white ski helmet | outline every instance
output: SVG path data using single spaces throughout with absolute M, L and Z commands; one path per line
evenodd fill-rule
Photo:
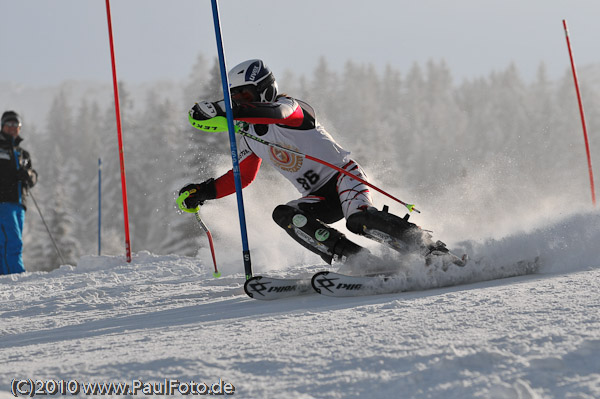
M 229 71 L 228 75 L 230 90 L 232 97 L 241 95 L 245 92 L 247 100 L 252 95 L 252 102 L 272 102 L 277 98 L 278 87 L 274 77 L 270 69 L 261 60 L 255 59 L 245 61 L 234 67 Z

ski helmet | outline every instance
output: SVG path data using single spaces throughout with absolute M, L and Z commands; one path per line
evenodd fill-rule
M 274 77 L 270 69 L 261 60 L 255 59 L 251 59 L 243 62 L 231 69 L 228 75 L 231 95 L 234 102 L 238 102 L 239 99 L 243 99 L 243 102 L 272 102 L 277 98 L 278 87 Z M 234 97 L 238 97 L 237 101 Z
M 21 126 L 21 120 L 19 115 L 14 111 L 5 111 L 2 115 L 0 124 L 1 124 L 2 128 L 7 122 L 12 121 L 18 122 L 19 126 Z

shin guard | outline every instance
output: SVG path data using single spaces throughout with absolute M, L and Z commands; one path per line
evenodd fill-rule
M 344 261 L 348 257 L 356 254 L 363 250 L 363 248 L 347 239 L 345 235 L 317 219 L 311 217 L 301 210 L 287 205 L 278 205 L 273 212 L 273 219 L 280 226 L 296 241 L 306 248 L 319 255 L 326 262 L 330 264 L 334 261 Z

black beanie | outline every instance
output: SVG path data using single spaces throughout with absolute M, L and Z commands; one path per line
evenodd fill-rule
M 20 116 L 14 111 L 6 111 L 2 114 L 1 121 L 1 126 L 4 126 L 6 122 L 13 121 L 17 121 L 20 125 L 21 121 Z

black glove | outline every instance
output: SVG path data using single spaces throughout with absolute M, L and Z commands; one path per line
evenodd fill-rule
M 17 170 L 17 179 L 23 183 L 27 188 L 31 188 L 32 187 L 36 184 L 37 180 L 37 173 L 34 169 L 30 169 L 21 168 Z
M 193 106 L 189 112 L 190 116 L 195 120 L 201 121 L 211 119 L 217 116 L 225 116 L 225 113 L 222 108 L 220 102 L 215 102 L 201 101 Z
M 195 209 L 198 205 L 202 205 L 207 200 L 211 200 L 216 198 L 216 187 L 213 179 L 211 178 L 199 184 L 189 184 L 185 186 L 180 190 L 179 195 L 187 191 L 191 194 L 186 198 L 184 202 L 185 206 L 189 209 Z

